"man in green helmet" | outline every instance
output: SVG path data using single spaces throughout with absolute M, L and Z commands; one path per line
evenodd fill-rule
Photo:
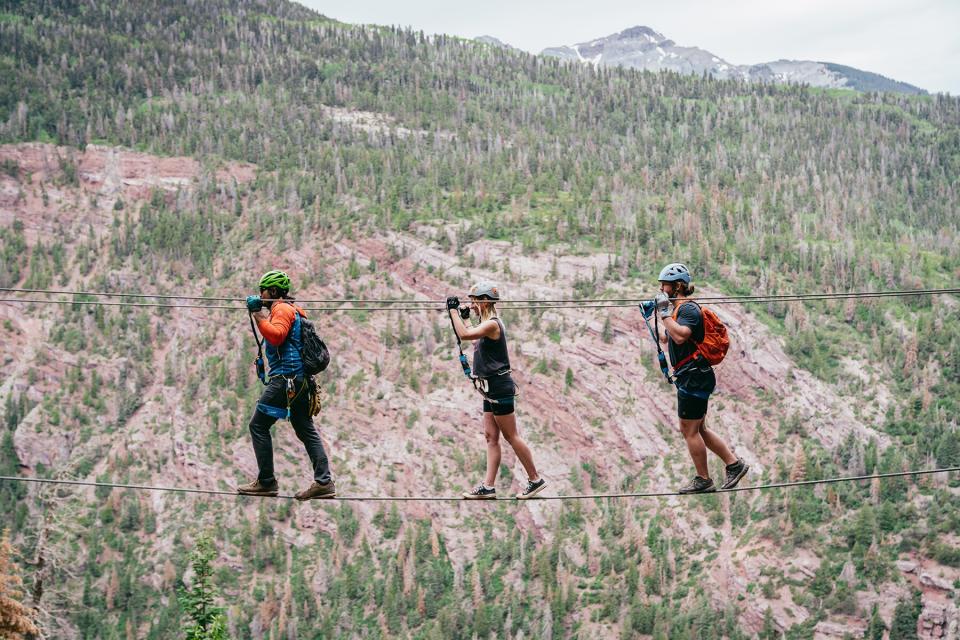
M 263 275 L 259 283 L 260 297 L 251 296 L 247 301 L 248 309 L 263 339 L 269 368 L 269 376 L 249 426 L 259 471 L 257 479 L 237 488 L 239 494 L 259 496 L 278 496 L 278 485 L 274 473 L 271 427 L 278 419 L 285 418 L 290 421 L 298 438 L 303 442 L 312 464 L 314 481 L 310 487 L 296 494 L 297 500 L 304 500 L 335 497 L 335 488 L 324 447 L 313 423 L 310 409 L 309 384 L 305 375 L 301 353 L 302 345 L 301 318 L 306 318 L 306 313 L 289 298 L 290 279 L 284 271 L 272 270 Z

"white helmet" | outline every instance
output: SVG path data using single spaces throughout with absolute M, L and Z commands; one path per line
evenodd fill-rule
M 473 285 L 470 290 L 469 295 L 470 297 L 481 298 L 485 298 L 493 300 L 500 300 L 499 290 L 497 284 L 489 281 L 482 281 Z
M 671 263 L 664 267 L 659 274 L 658 281 L 665 282 L 671 282 L 682 281 L 688 284 L 691 282 L 691 277 L 689 271 L 686 266 L 680 263 Z

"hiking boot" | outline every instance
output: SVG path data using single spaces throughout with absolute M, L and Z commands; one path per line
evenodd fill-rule
M 739 482 L 746 474 L 750 467 L 741 459 L 738 459 L 736 462 L 726 466 L 725 475 L 725 480 L 721 486 L 721 490 L 727 490 L 735 488 Z
M 522 492 L 517 494 L 516 497 L 519 500 L 529 499 L 535 497 L 545 486 L 545 480 L 541 478 L 536 481 L 528 481 L 526 488 Z
M 252 496 L 275 497 L 278 495 L 278 484 L 275 479 L 271 481 L 263 482 L 256 480 L 246 484 L 237 487 L 238 494 Z
M 334 481 L 331 479 L 328 483 L 324 484 L 314 481 L 306 490 L 296 493 L 294 497 L 300 501 L 304 501 L 314 499 L 325 499 L 334 498 L 336 494 Z
M 462 497 L 469 500 L 484 499 L 496 499 L 496 489 L 491 487 L 489 488 L 482 483 L 472 490 L 473 491 L 463 493 Z
M 678 494 L 691 494 L 715 492 L 716 488 L 713 480 L 708 478 L 706 479 L 696 475 L 691 483 L 679 489 Z

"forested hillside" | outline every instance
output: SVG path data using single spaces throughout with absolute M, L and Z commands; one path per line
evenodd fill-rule
M 775 294 L 949 287 L 960 277 L 960 99 L 831 91 L 572 65 L 487 45 L 400 29 L 340 24 L 292 3 L 277 2 L 20 1 L 0 7 L 0 287 L 236 297 L 238 311 L 4 302 L 0 332 L 5 361 L 0 474 L 229 489 L 256 472 L 246 424 L 260 388 L 251 368 L 253 345 L 239 301 L 269 267 L 289 270 L 299 298 L 442 298 L 481 278 L 497 279 L 511 298 L 639 297 L 653 293 L 661 264 L 683 260 L 704 294 Z M 187 554 L 208 531 L 230 638 L 940 638 L 959 631 L 960 482 L 943 475 L 703 498 L 476 504 L 344 502 L 325 504 L 0 483 L 0 501 L 29 594 L 47 635 L 56 638 L 172 638 L 182 628 L 176 588 L 193 580 Z M 751 304 L 717 308 L 735 338 L 709 418 L 754 468 L 749 484 L 960 465 L 960 327 L 955 296 L 916 297 Z M 675 398 L 653 365 L 653 348 L 634 308 L 506 312 L 521 391 L 519 420 L 554 494 L 674 489 L 692 470 L 675 419 Z M 459 373 L 449 322 L 437 312 L 316 313 L 333 352 L 320 425 L 341 495 L 455 495 L 478 481 L 484 454 L 477 396 Z M 303 488 L 307 459 L 288 424 L 275 429 L 282 489 Z M 501 492 L 523 480 L 520 466 L 505 456 Z

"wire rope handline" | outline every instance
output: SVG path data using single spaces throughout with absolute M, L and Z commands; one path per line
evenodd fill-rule
M 800 294 L 763 295 L 758 296 L 698 297 L 697 301 L 712 304 L 739 304 L 821 300 L 896 297 L 923 295 L 960 294 L 959 288 L 895 291 Z M 48 304 L 178 309 L 193 309 L 246 311 L 245 307 L 237 305 L 193 304 L 179 304 L 92 300 L 55 300 L 31 298 L 0 298 L 0 303 Z M 380 301 L 355 299 L 351 300 L 329 301 L 353 306 L 302 307 L 308 311 L 335 312 L 360 311 L 366 312 L 387 311 L 426 311 L 441 312 L 445 309 L 435 301 Z M 577 302 L 546 300 L 505 300 L 499 305 L 501 309 L 530 310 L 609 308 L 631 308 L 638 302 L 647 302 L 638 298 L 631 302 L 619 302 L 625 299 L 609 299 L 603 302 L 591 302 L 586 299 Z M 392 306 L 356 306 L 361 305 L 381 305 L 389 302 Z
M 548 496 L 540 495 L 533 500 L 571 500 L 621 498 L 685 497 L 723 493 L 764 491 L 769 490 L 838 483 L 955 472 L 960 471 L 960 466 L 954 466 L 934 469 L 918 470 L 795 481 L 742 487 L 702 494 L 683 494 L 673 491 L 582 494 Z M 157 491 L 245 497 L 262 497 L 260 496 L 245 496 L 232 491 L 176 487 L 99 482 L 50 478 L 35 478 L 19 476 L 0 476 L 0 481 L 22 482 L 115 488 L 145 491 Z M 417 501 L 445 501 L 468 502 L 459 496 L 409 496 L 359 495 L 357 496 L 338 496 L 331 499 L 341 501 L 392 501 L 396 502 Z M 276 498 L 295 499 L 293 494 L 279 494 Z M 497 498 L 498 501 L 521 501 L 516 498 Z
M 242 301 L 244 296 L 224 297 L 179 295 L 171 294 L 152 294 L 117 292 L 61 290 L 0 287 L 0 292 L 15 293 L 30 293 L 54 295 L 70 295 L 99 297 L 146 298 L 224 302 Z M 397 304 L 401 303 L 432 304 L 442 304 L 442 301 L 426 300 L 392 299 L 371 299 L 367 300 L 349 299 L 311 299 L 309 300 L 298 300 L 298 302 L 317 303 L 343 303 L 362 302 L 376 304 Z
M 732 304 L 739 303 L 863 298 L 898 297 L 920 295 L 960 294 L 960 288 L 930 288 L 926 289 L 873 291 L 827 292 L 813 293 L 697 296 L 698 301 L 714 304 Z M 0 287 L 0 292 L 52 295 L 71 295 L 80 296 L 202 301 L 221 302 L 242 302 L 242 297 L 185 296 L 181 295 L 58 290 Z M 632 306 L 648 299 L 636 297 L 623 298 L 523 299 L 504 300 L 502 306 L 517 308 L 563 308 Z M 444 300 L 394 299 L 331 299 L 299 299 L 299 304 L 408 305 L 415 307 L 435 306 L 439 310 L 443 310 Z M 0 302 L 44 302 L 84 304 L 101 304 L 109 306 L 137 306 L 137 303 L 114 302 L 110 303 L 91 300 L 72 301 L 7 298 Z M 159 303 L 141 303 L 140 306 L 171 306 L 234 309 L 243 307 L 207 305 L 163 305 Z M 322 308 L 313 310 L 327 310 Z

